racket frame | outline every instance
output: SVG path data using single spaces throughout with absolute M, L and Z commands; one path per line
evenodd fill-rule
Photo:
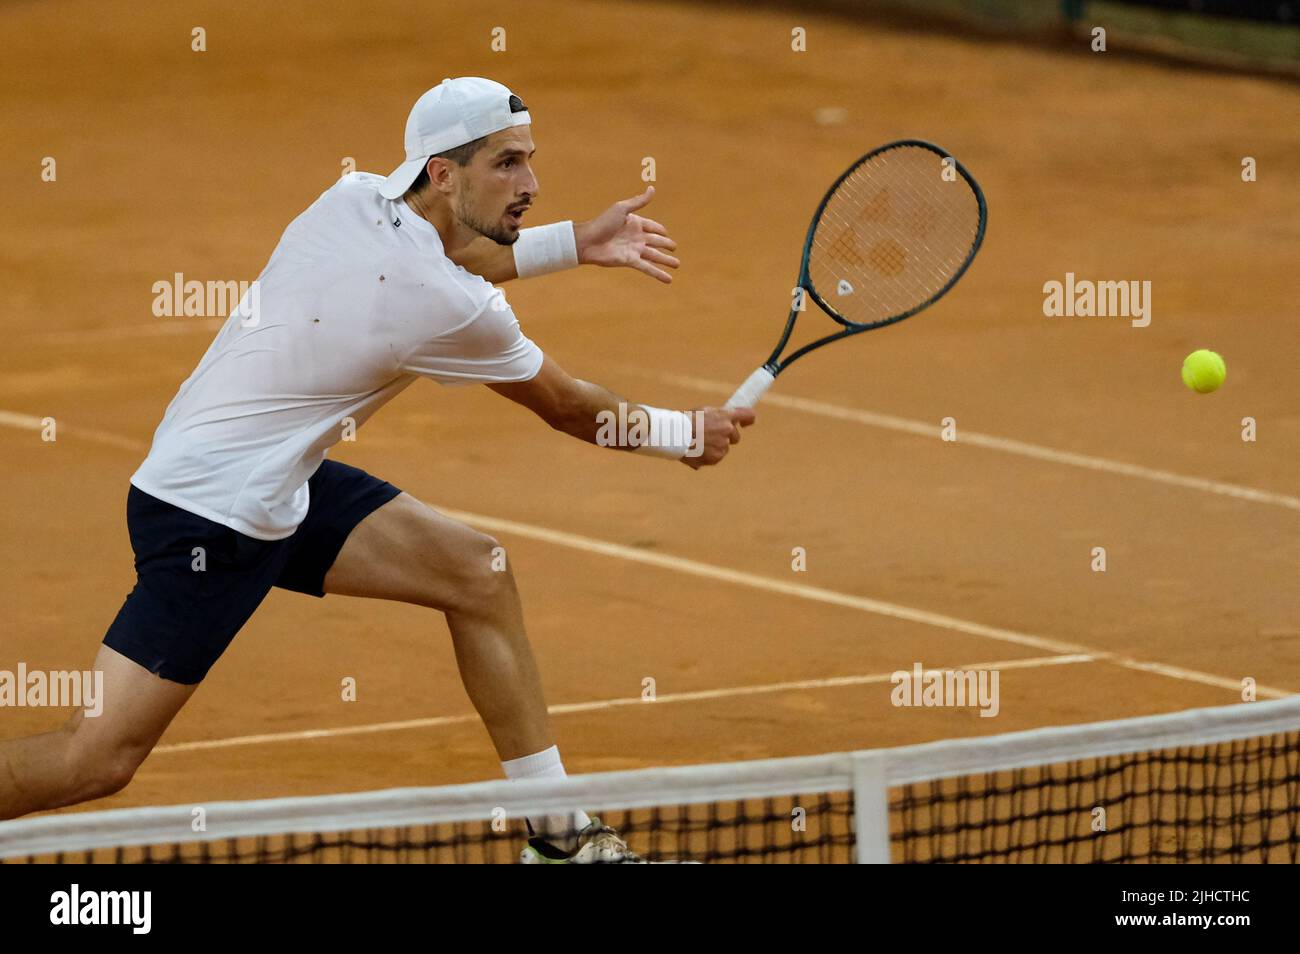
M 795 287 L 811 298 L 832 319 L 844 326 L 842 330 L 804 345 L 782 360 L 779 356 L 788 343 L 797 319 L 801 312 L 799 308 L 792 306 L 785 328 L 769 359 L 761 366 L 775 377 L 800 357 L 825 344 L 866 331 L 892 324 L 912 316 L 934 303 L 951 289 L 967 270 L 982 244 L 987 224 L 987 205 L 982 189 L 974 178 L 956 158 L 936 144 L 921 139 L 904 139 L 891 142 L 871 150 L 849 166 L 826 191 L 815 212 L 805 238 L 798 280 Z M 840 315 L 814 288 L 809 275 L 809 265 L 814 238 L 818 225 L 831 198 L 842 183 L 866 162 L 888 151 L 904 147 L 919 147 L 930 151 L 943 159 L 950 159 L 955 169 L 971 189 L 977 201 L 979 215 L 977 232 L 965 260 L 946 283 L 929 298 L 908 310 L 877 322 L 862 324 L 852 322 Z

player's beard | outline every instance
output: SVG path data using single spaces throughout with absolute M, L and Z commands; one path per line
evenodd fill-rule
M 467 181 L 462 181 L 457 203 L 457 219 L 460 224 L 484 236 L 501 245 L 511 246 L 518 238 L 518 230 L 512 231 L 498 219 L 491 223 L 486 222 L 477 215 L 475 209 L 475 194 Z

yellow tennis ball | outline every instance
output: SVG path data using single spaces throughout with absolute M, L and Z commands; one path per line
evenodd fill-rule
M 1184 361 L 1181 372 L 1183 380 L 1187 387 L 1199 393 L 1211 393 L 1222 385 L 1226 377 L 1226 366 L 1222 357 L 1216 352 L 1206 349 L 1200 349 L 1189 354 Z

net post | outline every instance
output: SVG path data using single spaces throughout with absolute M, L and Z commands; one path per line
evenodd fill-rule
M 859 864 L 887 864 L 891 862 L 890 851 L 888 797 L 884 756 L 879 752 L 864 751 L 852 753 L 852 782 L 854 799 L 855 861 Z

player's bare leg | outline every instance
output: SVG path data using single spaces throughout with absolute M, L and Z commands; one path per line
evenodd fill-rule
M 80 709 L 63 727 L 51 732 L 24 738 L 0 741 L 0 819 L 7 819 L 35 811 L 51 809 L 113 794 L 125 787 L 172 720 L 198 686 L 166 681 L 106 646 L 101 646 L 93 668 L 104 673 L 103 706 L 99 716 L 87 717 Z
M 442 515 L 404 492 L 371 514 L 354 529 L 324 581 L 326 593 L 396 600 L 443 610 L 451 632 L 462 681 L 503 762 L 534 759 L 554 746 L 540 678 L 524 628 L 521 604 L 508 563 L 494 570 L 495 539 Z M 522 855 L 525 861 L 555 860 L 576 863 L 639 861 L 615 832 L 579 813 L 529 817 L 536 835 Z
M 521 604 L 508 562 L 503 569 L 493 569 L 493 549 L 500 545 L 493 538 L 442 515 L 404 492 L 372 513 L 353 530 L 324 581 L 327 593 L 395 600 L 438 609 L 446 614 L 464 687 L 485 724 L 501 759 L 507 761 L 545 750 L 553 743 L 540 677 L 525 633 Z

